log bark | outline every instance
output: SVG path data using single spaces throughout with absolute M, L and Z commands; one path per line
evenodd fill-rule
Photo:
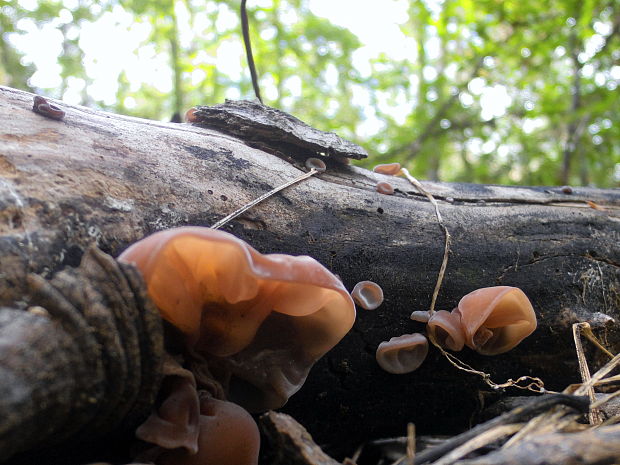
M 209 225 L 247 202 L 302 173 L 304 161 L 287 152 L 286 160 L 249 146 L 241 139 L 212 129 L 126 117 L 57 102 L 67 114 L 60 122 L 32 112 L 33 94 L 0 87 L 0 304 L 14 307 L 28 299 L 25 275 L 35 272 L 45 277 L 66 266 L 76 266 L 84 250 L 93 243 L 114 257 L 129 244 L 157 230 L 184 225 Z M 495 395 L 478 377 L 454 370 L 436 350 L 419 370 L 407 375 L 391 375 L 378 368 L 373 355 L 379 343 L 391 337 L 423 330 L 422 324 L 409 320 L 410 311 L 428 309 L 445 245 L 432 205 L 404 179 L 388 177 L 328 160 L 328 171 L 285 190 L 251 210 L 224 228 L 249 242 L 260 251 L 311 255 L 339 275 L 350 290 L 357 281 L 373 280 L 382 286 L 387 299 L 377 311 L 359 310 L 357 322 L 349 335 L 314 368 L 304 388 L 284 408 L 306 427 L 319 444 L 338 445 L 325 451 L 338 455 L 349 453 L 355 444 L 369 438 L 403 435 L 407 422 L 416 422 L 417 432 L 450 434 L 466 428 L 483 403 Z M 496 357 L 483 357 L 466 350 L 458 356 L 499 382 L 524 375 L 541 376 L 548 389 L 558 390 L 580 379 L 570 331 L 572 322 L 588 321 L 613 352 L 620 348 L 620 191 L 612 189 L 520 187 L 422 182 L 439 201 L 444 221 L 453 239 L 448 267 L 437 308 L 452 309 L 463 295 L 481 286 L 508 285 L 521 287 L 531 299 L 539 318 L 539 329 L 512 352 Z M 397 189 L 394 196 L 379 195 L 374 188 L 379 180 L 389 181 Z M 600 355 L 592 350 L 589 357 L 595 366 Z

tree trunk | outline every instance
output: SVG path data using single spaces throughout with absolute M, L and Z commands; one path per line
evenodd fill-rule
M 185 124 L 154 122 L 61 104 L 67 115 L 59 122 L 32 112 L 32 94 L 0 87 L 0 305 L 16 307 L 26 298 L 26 273 L 37 273 L 46 277 L 67 265 L 76 266 L 84 250 L 92 244 L 115 256 L 129 244 L 157 230 L 184 225 L 210 225 L 237 208 L 301 173 L 303 160 L 278 158 L 221 132 Z M 444 237 L 429 201 L 404 179 L 385 176 L 331 161 L 327 171 L 285 190 L 248 211 L 224 228 L 249 242 L 260 251 L 311 255 L 339 275 L 350 290 L 357 281 L 371 280 L 381 285 L 387 298 L 376 311 L 359 310 L 357 322 L 347 337 L 314 367 L 304 388 L 284 408 L 307 428 L 319 444 L 339 445 L 343 453 L 365 438 L 405 434 L 407 422 L 415 422 L 419 433 L 452 433 L 466 428 L 477 410 L 494 395 L 478 377 L 456 370 L 434 349 L 418 372 L 395 376 L 380 370 L 373 357 L 378 344 L 390 337 L 423 330 L 423 325 L 409 320 L 410 311 L 428 309 L 443 255 Z M 614 352 L 620 347 L 620 191 L 582 188 L 509 187 L 423 182 L 424 187 L 434 195 L 453 240 L 446 275 L 438 300 L 438 309 L 453 309 L 461 297 L 476 288 L 497 285 L 519 286 L 530 297 L 539 319 L 539 329 L 511 353 L 485 358 L 466 349 L 457 356 L 491 375 L 496 382 L 525 375 L 542 377 L 548 389 L 557 390 L 580 380 L 571 333 L 571 323 L 587 320 Z M 378 180 L 390 181 L 397 190 L 392 197 L 374 191 Z M 600 355 L 592 350 L 589 360 L 596 364 Z M 338 454 L 337 446 L 326 451 Z

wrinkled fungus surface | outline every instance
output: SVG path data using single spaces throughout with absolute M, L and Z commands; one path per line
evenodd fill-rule
M 379 307 L 382 303 L 384 298 L 382 288 L 377 284 L 371 281 L 363 281 L 356 284 L 351 292 L 351 296 L 358 305 L 367 310 L 373 310 Z
M 465 338 L 459 315 L 443 310 L 435 311 L 428 321 L 427 329 L 429 334 L 433 336 L 433 340 L 443 348 L 455 351 L 460 351 L 463 347 L 465 342 Z
M 411 372 L 417 369 L 422 363 L 426 357 L 428 352 L 428 342 L 425 336 L 418 333 L 414 333 L 391 338 L 389 341 L 385 341 L 379 344 L 376 353 L 376 359 L 380 367 L 387 372 L 394 374 L 403 374 Z
M 537 322 L 535 313 L 530 301 L 521 289 L 508 286 L 497 286 L 478 289 L 468 294 L 461 299 L 457 308 L 452 312 L 459 315 L 465 338 L 465 344 L 469 347 L 484 355 L 493 355 L 503 353 L 513 348 L 536 329 Z
M 136 437 L 150 444 L 137 453 L 134 461 L 153 463 L 157 465 L 203 465 L 207 464 L 230 465 L 257 465 L 260 439 L 257 425 L 249 413 L 238 405 L 224 400 L 214 398 L 205 391 L 197 392 L 194 374 L 182 367 L 175 358 L 167 354 L 163 367 L 164 380 L 155 406 L 149 417 L 136 431 Z
M 260 444 L 260 437 L 258 427 L 250 414 L 241 407 L 233 403 L 203 396 L 200 401 L 198 448 L 197 453 L 192 454 L 183 449 L 165 451 L 155 461 L 157 465 L 256 465 L 258 461 L 258 455 Z
M 202 227 L 183 227 L 156 233 L 134 244 L 121 254 L 119 260 L 135 264 L 143 274 L 149 294 L 159 308 L 163 318 L 175 326 L 185 335 L 187 347 L 205 359 L 211 372 L 222 386 L 228 398 L 251 411 L 261 411 L 282 406 L 303 384 L 312 365 L 344 336 L 352 326 L 355 318 L 355 309 L 352 299 L 339 279 L 311 257 L 276 254 L 262 255 L 242 240 L 224 232 Z

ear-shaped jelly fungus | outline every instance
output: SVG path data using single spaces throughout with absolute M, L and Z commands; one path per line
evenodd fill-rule
M 376 191 L 381 194 L 388 195 L 393 195 L 394 193 L 394 189 L 392 185 L 386 182 L 381 181 L 383 182 L 378 182 L 376 186 Z
M 427 330 L 433 339 L 440 347 L 454 351 L 459 351 L 464 347 L 465 337 L 461 325 L 461 321 L 459 316 L 444 310 L 440 310 L 433 313 L 428 321 Z
M 373 169 L 374 172 L 387 175 L 396 175 L 401 171 L 401 167 L 400 163 L 391 163 L 387 164 L 382 164 L 376 165 Z
M 465 344 L 469 347 L 484 355 L 493 355 L 503 353 L 513 348 L 536 329 L 537 324 L 535 312 L 529 300 L 520 288 L 506 286 L 484 288 L 473 291 L 462 298 L 453 313 L 459 314 L 465 338 Z
M 155 459 L 156 465 L 257 465 L 258 459 L 260 437 L 257 425 L 249 413 L 241 407 L 233 403 L 208 397 L 201 397 L 200 404 L 198 451 L 194 454 L 189 454 L 186 450 L 178 449 L 164 452 Z
M 185 113 L 185 119 L 186 121 L 191 123 L 199 121 L 199 119 L 196 114 L 196 108 L 192 107 Z
M 58 106 L 48 101 L 43 97 L 37 95 L 34 97 L 33 106 L 33 111 L 49 118 L 57 120 L 61 120 L 65 116 L 65 112 Z
M 147 420 L 138 427 L 135 434 L 137 438 L 165 449 L 181 449 L 190 454 L 194 454 L 198 451 L 199 421 L 199 399 L 196 389 L 195 379 L 191 372 L 183 368 L 169 356 L 164 362 L 163 370 L 164 374 L 164 380 L 160 389 L 158 403 Z
M 419 311 L 413 311 L 410 316 L 411 320 L 423 323 L 428 323 L 428 322 L 430 318 L 430 312 L 428 311 L 421 311 L 417 310 Z
M 402 374 L 411 372 L 417 369 L 422 363 L 426 357 L 428 352 L 428 342 L 425 336 L 418 333 L 414 333 L 391 338 L 389 341 L 382 342 L 378 347 L 376 353 L 376 359 L 380 367 L 389 373 L 398 374 Z
M 356 284 L 351 292 L 351 296 L 358 305 L 367 310 L 373 310 L 379 307 L 382 303 L 384 298 L 382 288 L 377 284 L 371 281 L 363 281 Z
M 312 365 L 338 342 L 352 327 L 355 317 L 355 309 L 352 299 L 339 279 L 315 260 L 306 256 L 295 257 L 281 254 L 262 255 L 243 241 L 225 232 L 201 227 L 185 227 L 158 232 L 134 244 L 121 254 L 118 260 L 134 264 L 142 273 L 149 293 L 164 318 L 184 334 L 187 348 L 205 360 L 213 376 L 222 386 L 228 399 L 254 412 L 280 407 L 302 386 Z
M 308 158 L 305 162 L 305 166 L 309 169 L 313 169 L 318 172 L 324 172 L 326 169 L 326 165 L 324 161 L 320 159 L 316 158 Z

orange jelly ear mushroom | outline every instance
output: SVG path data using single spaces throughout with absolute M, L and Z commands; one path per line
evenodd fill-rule
M 241 407 L 231 402 L 205 397 L 200 400 L 200 434 L 198 440 L 198 453 L 190 454 L 183 450 L 176 450 L 164 452 L 155 461 L 157 465 L 257 465 L 260 445 L 260 437 L 258 427 L 250 414 Z
M 163 366 L 164 378 L 160 392 L 158 404 L 146 421 L 139 426 L 136 431 L 136 437 L 165 449 L 179 449 L 189 454 L 195 454 L 198 450 L 198 438 L 200 429 L 199 422 L 199 399 L 193 374 L 184 369 L 169 356 L 165 361 Z
M 427 330 L 437 344 L 443 348 L 455 351 L 459 351 L 463 348 L 465 341 L 465 336 L 463 332 L 459 315 L 448 312 L 444 310 L 440 310 L 433 313 L 428 322 L 427 326 Z
M 424 335 L 417 333 L 412 334 L 407 334 L 397 337 L 392 337 L 389 341 L 385 341 L 379 344 L 376 353 L 376 359 L 380 367 L 386 371 L 393 374 L 405 374 L 416 370 L 422 363 L 426 357 L 428 352 L 428 341 Z
M 225 232 L 203 227 L 183 227 L 156 233 L 134 244 L 119 256 L 119 260 L 135 264 L 142 273 L 150 295 L 164 318 L 185 334 L 187 347 L 207 362 L 210 371 L 223 386 L 229 399 L 253 412 L 281 407 L 291 395 L 301 387 L 312 365 L 338 342 L 351 328 L 355 319 L 355 308 L 351 297 L 339 279 L 311 257 L 275 254 L 263 255 L 241 240 Z
M 376 165 L 373 169 L 374 172 L 382 174 L 391 175 L 395 175 L 399 174 L 401 170 L 401 166 L 400 163 L 391 163 L 387 164 L 382 164 Z
M 499 286 L 478 289 L 464 296 L 453 313 L 459 314 L 465 337 L 465 344 L 469 347 L 484 355 L 493 355 L 503 353 L 513 348 L 536 329 L 537 323 L 535 313 L 530 301 L 520 288 L 507 286 Z

